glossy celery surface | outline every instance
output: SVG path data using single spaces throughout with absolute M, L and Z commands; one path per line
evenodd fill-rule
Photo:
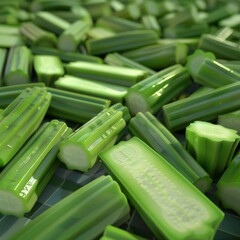
M 11 238 L 12 240 L 31 239 L 35 240 L 40 239 L 50 240 L 56 238 L 62 240 L 73 239 L 77 237 L 78 239 L 93 240 L 100 236 L 104 230 L 106 226 L 110 224 L 119 225 L 125 222 L 129 216 L 129 208 L 126 197 L 124 195 L 121 191 L 119 185 L 109 176 L 101 176 L 72 193 L 66 197 L 37 217 L 18 232 Z
M 119 182 L 123 187 L 124 191 L 145 222 L 159 240 L 164 237 L 168 239 L 188 239 L 192 238 L 205 239 L 212 239 L 218 227 L 224 216 L 223 212 L 215 205 L 210 200 L 179 173 L 163 158 L 138 138 L 134 137 L 127 141 L 118 144 L 100 154 L 100 157 L 103 161 L 106 168 Z
M 209 175 L 196 161 L 183 146 L 167 128 L 161 123 L 149 112 L 139 113 L 134 117 L 131 120 L 129 124 L 129 130 L 132 135 L 138 137 L 151 147 L 160 155 L 163 157 L 178 171 L 192 183 L 203 192 L 207 192 L 211 187 L 211 183 L 212 181 Z
M 40 193 L 37 189 L 40 182 L 46 178 L 50 180 L 48 173 L 55 160 L 59 148 L 57 148 L 51 152 L 53 148 L 58 142 L 71 133 L 71 129 L 63 122 L 59 122 L 58 120 L 54 120 L 46 123 L 35 133 L 1 173 L 0 176 L 0 213 L 7 215 L 13 215 L 20 217 L 31 210 L 37 200 L 37 198 Z M 44 181 L 45 186 L 48 181 Z M 43 186 L 41 186 L 41 190 L 43 190 Z M 52 170 L 50 175 L 53 175 Z
M 126 123 L 122 117 L 123 113 L 114 109 L 115 108 L 109 108 L 99 114 L 84 125 L 79 128 L 75 131 L 67 138 L 60 144 L 60 148 L 59 159 L 67 165 L 68 169 L 73 170 L 79 170 L 85 172 L 91 168 L 92 168 L 95 163 L 100 152 L 114 144 L 116 140 L 118 135 L 125 126 Z
M 223 126 L 207 122 L 201 121 L 195 121 L 189 125 L 186 129 L 186 133 L 187 147 L 188 151 L 209 174 L 213 179 L 219 178 L 223 172 L 227 165 L 228 166 L 232 159 L 239 143 L 240 137 L 237 133 L 237 131 L 223 127 Z
M 164 120 L 168 128 L 174 131 L 178 129 L 182 129 L 192 122 L 196 120 L 201 120 L 205 121 L 212 120 L 216 119 L 218 115 L 227 113 L 239 109 L 240 105 L 240 101 L 238 101 L 240 96 L 240 83 L 237 82 L 218 88 L 207 93 L 202 94 L 197 96 L 179 100 L 175 101 L 175 102 L 164 105 L 163 108 Z
M 136 113 L 141 112 L 150 111 L 151 113 L 155 113 L 165 104 L 169 102 L 176 97 L 191 84 L 190 76 L 185 67 L 178 64 L 167 68 L 151 76 L 136 84 L 129 88 L 125 97 L 126 103 L 131 113 L 131 114 L 135 115 Z
M 51 95 L 43 88 L 34 87 L 36 88 L 27 88 L 13 101 L 1 112 L 0 117 L 1 126 L 0 129 L 1 139 L 0 148 L 2 153 L 0 159 L 0 166 L 6 165 L 19 150 L 36 129 L 37 129 L 45 115 L 50 103 Z
M 238 153 L 232 161 L 221 177 L 217 183 L 217 190 L 216 194 L 222 203 L 225 209 L 233 209 L 236 213 L 240 214 L 240 208 L 239 204 L 240 198 L 240 156 L 239 151 Z
M 90 79 L 99 81 L 100 82 L 105 82 L 114 84 L 128 87 L 146 78 L 147 75 L 144 70 L 125 68 L 126 67 L 111 66 L 103 64 L 90 63 L 84 62 L 79 62 L 74 62 L 67 64 L 65 68 L 67 74 L 82 78 Z

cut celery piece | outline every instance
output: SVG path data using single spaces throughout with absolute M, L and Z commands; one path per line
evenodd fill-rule
M 90 240 L 97 239 L 102 233 L 107 225 L 120 225 L 127 221 L 129 217 L 129 206 L 126 199 L 119 186 L 110 176 L 101 176 L 72 193 L 63 199 L 30 222 L 19 231 L 11 238 L 12 240 L 35 239 L 57 239 L 62 240 L 79 238 L 78 239 Z
M 3 77 L 3 73 L 5 65 L 7 54 L 7 49 L 1 48 L 0 49 L 0 86 L 4 85 L 3 84 L 2 77 Z
M 121 111 L 123 115 L 122 114 L 122 118 L 126 121 L 124 122 L 129 122 L 129 121 L 131 118 L 131 116 L 129 112 L 128 108 L 120 103 L 117 103 L 111 106 L 111 108 L 113 108 L 118 111 Z
M 127 19 L 137 21 L 141 16 L 141 10 L 139 5 L 133 2 L 128 2 L 125 6 L 125 8 L 121 11 L 119 11 L 113 14 L 116 16 Z
M 0 33 L 0 39 L 1 39 L 0 43 L 0 47 L 3 48 L 10 48 L 16 46 L 22 45 L 23 43 L 23 41 L 20 35 L 14 35 L 4 34 Z
M 143 15 L 141 19 L 142 22 L 144 26 L 148 29 L 154 30 L 158 33 L 159 37 L 162 35 L 161 30 L 161 28 L 157 20 L 157 18 L 152 15 Z
M 231 70 L 238 72 L 236 73 L 240 73 L 240 61 L 238 60 L 231 60 L 217 59 L 216 61 L 225 66 L 228 68 L 233 69 Z
M 20 33 L 19 28 L 18 26 L 13 26 L 5 24 L 0 24 L 0 32 L 1 34 L 12 35 L 18 35 Z
M 123 113 L 112 108 L 106 110 L 99 114 L 84 125 L 79 128 L 72 134 L 61 143 L 59 148 L 60 150 L 58 157 L 59 157 L 60 161 L 64 162 L 70 170 L 78 170 L 83 172 L 87 172 L 95 163 L 100 152 L 107 148 L 111 146 L 115 143 L 117 136 L 125 126 L 125 122 L 122 117 Z
M 88 32 L 87 34 L 89 38 L 94 39 L 101 39 L 111 37 L 117 35 L 117 34 L 110 30 L 105 28 L 99 27 L 92 27 Z
M 228 17 L 223 19 L 220 22 L 219 20 L 219 24 L 218 22 L 219 26 L 226 27 L 238 27 L 240 23 L 240 15 L 239 13 L 235 13 L 237 14 L 234 14 Z
M 223 219 L 224 213 L 215 205 L 202 193 L 196 188 L 184 177 L 173 168 L 164 158 L 159 155 L 152 149 L 138 138 L 134 137 L 129 140 L 118 144 L 100 154 L 100 157 L 108 171 L 115 177 L 123 187 L 125 193 L 132 204 L 158 239 L 164 238 L 169 239 L 213 239 L 218 226 Z
M 218 116 L 217 123 L 227 128 L 230 128 L 236 130 L 240 135 L 240 110 L 238 110 L 236 111 L 221 115 Z
M 214 179 L 219 177 L 223 172 L 225 168 L 231 161 L 240 140 L 240 137 L 235 130 L 223 127 L 223 126 L 202 121 L 196 121 L 187 126 L 186 131 L 187 148 L 190 153 L 209 174 Z

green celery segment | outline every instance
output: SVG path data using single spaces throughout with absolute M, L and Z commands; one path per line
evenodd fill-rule
M 158 22 L 156 17 L 152 15 L 143 15 L 141 19 L 141 21 L 145 27 L 146 29 L 150 29 L 156 31 L 159 36 L 159 38 L 162 34 L 162 31 L 160 26 Z
M 17 26 L 13 26 L 5 24 L 0 24 L 0 32 L 1 34 L 14 35 L 19 35 L 20 31 L 19 32 L 19 27 Z
M 3 81 L 2 80 L 3 74 L 2 74 L 4 70 L 6 60 L 7 56 L 7 49 L 3 48 L 0 48 L 0 86 L 1 86 L 3 85 Z
M 220 125 L 202 121 L 196 121 L 187 126 L 186 131 L 187 149 L 189 152 L 208 173 L 211 177 L 215 179 L 220 177 L 227 165 L 228 166 L 232 159 L 240 140 L 240 136 L 238 135 L 236 130 L 226 128 Z
M 126 199 L 119 186 L 110 176 L 101 176 L 80 188 L 63 199 L 30 222 L 14 235 L 10 240 L 17 240 L 30 239 L 34 240 L 41 239 L 49 240 L 54 239 L 65 240 L 79 238 L 77 239 L 92 240 L 97 239 L 102 233 L 107 225 L 113 224 L 119 226 L 128 220 L 130 209 Z
M 73 131 L 69 128 L 68 128 L 66 124 L 57 120 L 53 120 L 42 125 L 39 129 L 29 140 L 14 157 L 4 170 L 0 173 L 0 213 L 7 215 L 13 215 L 21 218 L 25 213 L 30 211 L 36 202 L 39 194 L 38 186 L 43 180 L 45 187 L 48 181 L 45 181 L 45 178 L 49 179 L 54 172 L 50 171 L 50 177 L 48 173 L 55 161 L 58 151 L 58 146 L 54 146 L 57 144 Z M 41 190 L 43 190 L 43 186 L 41 186 Z
M 108 29 L 101 27 L 93 26 L 95 27 L 93 27 L 88 31 L 87 36 L 91 39 L 101 39 L 111 37 L 116 35 L 117 34 L 112 31 Z
M 125 194 L 148 226 L 158 239 L 166 238 L 167 239 L 213 239 L 216 231 L 225 214 L 211 201 L 176 170 L 161 156 L 152 149 L 146 144 L 136 137 L 134 137 L 129 140 L 118 144 L 100 154 L 100 158 L 102 159 L 105 166 L 109 172 L 121 185 Z
M 123 113 L 113 108 L 110 108 L 103 111 L 96 116 L 88 122 L 79 128 L 75 131 L 67 138 L 60 144 L 60 151 L 58 156 L 60 160 L 65 163 L 68 169 L 73 170 L 78 170 L 83 172 L 87 172 L 95 163 L 100 152 L 114 144 L 116 140 L 118 135 L 125 126 L 126 123 L 122 117 Z
M 230 112 L 225 114 L 219 115 L 217 119 L 217 123 L 227 128 L 230 128 L 236 130 L 240 135 L 240 110 L 235 110 L 237 111 Z
M 120 103 L 116 103 L 112 105 L 111 104 L 111 108 L 113 108 L 118 111 L 121 111 L 123 115 L 122 116 L 122 117 L 125 121 L 126 123 L 130 121 L 131 117 L 130 112 L 129 114 L 129 109 L 124 105 Z
M 227 67 L 228 68 L 229 68 L 238 73 L 240 73 L 240 61 L 238 60 L 229 60 L 217 59 L 217 63 L 218 62 L 223 65 Z
M 0 39 L 1 39 L 0 43 L 0 47 L 3 48 L 8 48 L 21 45 L 23 44 L 23 41 L 20 35 L 5 34 L 1 33 L 0 34 Z

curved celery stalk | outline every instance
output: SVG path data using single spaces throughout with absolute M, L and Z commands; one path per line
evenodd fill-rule
M 70 170 L 76 169 L 84 172 L 88 171 L 95 163 L 100 152 L 114 144 L 118 135 L 125 126 L 125 122 L 122 116 L 122 112 L 111 108 L 106 110 L 99 114 L 74 132 L 60 144 L 60 148 L 59 157 L 60 161 L 64 162 Z
M 124 56 L 133 60 L 145 66 L 153 69 L 156 70 L 162 69 L 173 65 L 177 63 L 184 64 L 186 60 L 188 49 L 187 45 L 180 43 L 176 42 L 174 43 L 167 44 L 161 45 L 163 44 L 158 44 L 140 48 L 130 51 L 123 53 L 123 57 Z
M 86 62 L 74 62 L 70 63 L 65 66 L 66 72 L 67 74 L 82 78 L 90 79 L 99 81 L 100 82 L 105 82 L 119 85 L 124 86 L 131 86 L 136 83 L 144 79 L 147 75 L 144 71 L 137 69 L 133 69 L 122 67 L 105 65 L 105 64 L 90 63 Z
M 30 82 L 30 75 L 32 63 L 32 55 L 30 50 L 25 46 L 18 46 L 10 49 L 7 59 L 4 75 L 4 81 L 5 85 L 10 85 L 28 83 Z M 22 55 L 23 56 L 25 57 L 23 59 Z
M 191 82 L 190 77 L 185 67 L 178 65 L 174 65 L 159 72 L 136 84 L 129 88 L 125 97 L 127 105 L 132 115 L 134 115 L 138 112 L 142 112 L 149 111 L 153 113 L 157 112 L 164 104 L 169 102 L 175 97 L 176 97 L 185 89 L 189 86 Z
M 221 115 L 218 116 L 217 123 L 227 128 L 230 128 L 236 130 L 240 135 L 240 110 L 236 110 L 238 111 L 231 112 Z
M 0 174 L 0 213 L 7 215 L 14 215 L 18 217 L 22 216 L 31 210 L 37 200 L 36 190 L 38 185 L 45 177 L 50 178 L 46 174 L 51 167 L 55 159 L 58 152 L 58 147 L 54 151 L 54 155 L 51 151 L 56 144 L 65 137 L 70 134 L 71 131 L 66 124 L 57 120 L 52 121 L 44 124 L 30 139 Z
M 107 225 L 112 224 L 119 225 L 124 223 L 129 217 L 129 208 L 126 197 L 124 195 L 121 191 L 119 185 L 109 176 L 101 176 L 77 190 L 38 216 L 19 231 L 10 239 L 17 240 L 30 239 L 34 240 L 39 239 L 55 239 L 64 240 L 77 238 L 87 240 L 94 240 L 101 235 Z
M 51 96 L 44 88 L 36 88 L 27 88 L 6 108 L 4 110 L 0 115 L 0 137 L 1 135 L 0 148 L 1 153 L 0 160 L 0 166 L 5 166 L 18 151 L 26 141 L 38 127 L 43 119 L 48 107 L 49 107 Z
M 172 103 L 167 104 L 163 106 L 163 111 L 165 122 L 168 128 L 172 130 L 175 130 L 183 128 L 193 121 L 198 120 L 202 120 L 206 121 L 216 119 L 218 115 L 230 112 L 239 109 L 240 105 L 240 83 L 237 82 L 215 89 L 211 91 L 194 97 L 190 97 L 185 99 L 178 100 Z
M 223 126 L 201 121 L 195 121 L 189 125 L 186 129 L 187 150 L 209 174 L 213 178 L 218 178 L 223 172 L 226 166 L 228 166 L 232 158 L 240 140 L 240 136 L 236 133 L 237 131 L 223 127 Z
M 123 187 L 125 193 L 142 218 L 158 239 L 166 238 L 167 239 L 213 239 L 215 233 L 220 223 L 223 219 L 224 213 L 184 177 L 172 167 L 169 163 L 146 144 L 136 137 L 134 137 L 127 141 L 122 142 L 101 153 L 100 157 L 107 169 L 119 182 Z
M 232 161 L 219 180 L 217 184 L 217 190 L 216 194 L 222 203 L 225 208 L 233 210 L 239 214 L 240 214 L 240 207 L 239 203 L 240 199 L 240 157 L 239 152 L 234 159 Z
M 192 183 L 197 187 L 203 192 L 206 192 L 210 189 L 212 181 L 208 174 L 196 161 L 186 150 L 176 138 L 171 133 L 164 125 L 162 125 L 151 113 L 148 112 L 144 113 L 139 113 L 134 117 L 130 120 L 129 127 L 130 133 L 139 138 L 145 142 L 163 157 L 177 170 Z

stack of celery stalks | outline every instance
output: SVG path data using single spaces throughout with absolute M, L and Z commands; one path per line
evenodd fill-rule
M 206 0 L 48 0 L 0 0 L 0 239 L 25 240 L 80 239 L 123 240 L 164 239 L 177 240 L 240 239 L 240 153 L 239 149 L 240 133 L 240 1 Z

